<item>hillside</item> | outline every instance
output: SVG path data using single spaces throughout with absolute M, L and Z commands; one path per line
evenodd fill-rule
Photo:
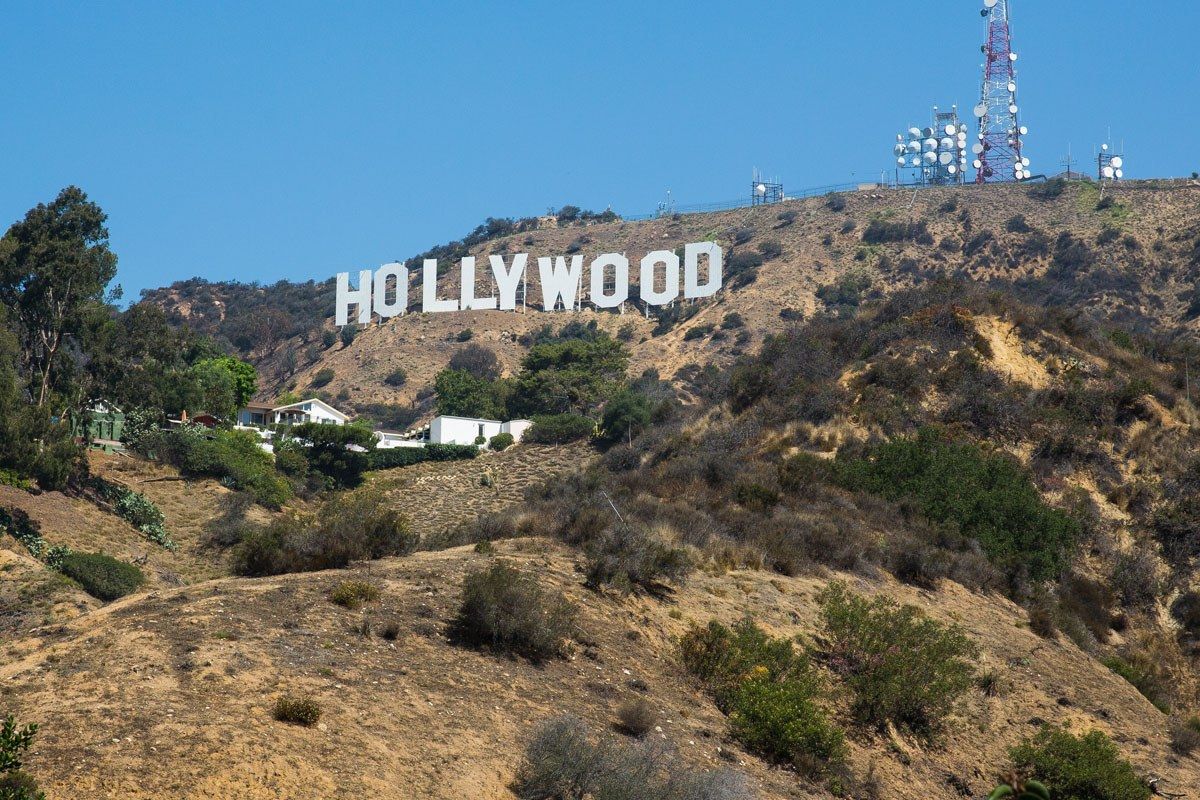
M 316 314 L 310 332 L 290 338 L 273 336 L 258 361 L 264 398 L 288 390 L 310 393 L 315 373 L 332 369 L 332 381 L 318 389 L 321 396 L 355 409 L 375 404 L 406 405 L 423 396 L 436 374 L 464 344 L 457 339 L 467 328 L 476 335 L 470 340 L 495 350 L 505 371 L 514 371 L 526 348 L 520 342 L 546 325 L 562 326 L 568 319 L 598 326 L 629 341 L 634 371 L 651 368 L 684 384 L 704 365 L 726 365 L 793 321 L 827 305 L 816 292 L 837 303 L 890 292 L 942 276 L 992 284 L 1040 305 L 1063 308 L 1136 332 L 1194 329 L 1200 316 L 1199 187 L 1183 183 L 1128 182 L 1099 189 L 1095 184 L 1072 183 L 1056 196 L 1039 196 L 1039 186 L 971 186 L 914 192 L 881 190 L 715 213 L 538 229 L 490 239 L 466 249 L 486 263 L 487 254 L 530 253 L 529 311 L 414 314 L 370 325 L 349 345 L 324 343 Z M 627 252 L 633 259 L 650 250 L 713 238 L 726 249 L 726 288 L 712 302 L 672 311 L 683 319 L 659 326 L 628 303 L 624 314 L 602 313 L 590 308 L 570 315 L 541 312 L 535 257 L 577 250 L 590 258 L 605 252 Z M 873 222 L 925 224 L 899 234 L 900 241 L 864 242 Z M 441 297 L 457 294 L 457 262 L 443 264 Z M 332 315 L 331 295 L 324 294 L 303 313 Z M 745 328 L 719 330 L 726 313 L 740 314 Z M 402 387 L 389 387 L 383 380 L 399 367 L 408 374 Z M 250 309 L 269 307 L 275 290 L 259 292 Z M 179 307 L 168 295 L 151 293 L 147 298 L 171 310 Z M 278 294 L 285 305 L 300 289 L 298 285 Z M 410 291 L 410 306 L 416 310 L 420 287 Z
M 712 769 L 732 762 L 750 775 L 763 800 L 830 796 L 798 784 L 790 772 L 769 769 L 727 737 L 723 716 L 673 660 L 673 640 L 691 623 L 753 615 L 780 633 L 809 633 L 814 615 L 813 599 L 825 579 L 774 577 L 756 570 L 699 576 L 668 603 L 599 595 L 581 589 L 572 552 L 537 541 L 521 540 L 500 544 L 498 556 L 539 574 L 546 585 L 561 588 L 582 605 L 586 641 L 570 659 L 537 666 L 453 645 L 447 635 L 463 573 L 489 560 L 465 548 L 376 563 L 356 574 L 382 585 L 383 599 L 367 612 L 345 611 L 324 596 L 346 573 L 321 573 L 251 581 L 220 581 L 121 601 L 92 616 L 10 644 L 0 674 L 6 705 L 44 724 L 34 762 L 51 797 L 212 798 L 505 798 L 525 740 L 535 723 L 566 711 L 577 714 L 601 730 L 610 727 L 621 700 L 643 694 L 656 709 L 662 736 L 694 764 Z M 1029 631 L 1019 608 L 952 587 L 936 594 L 845 576 L 867 591 L 885 590 L 962 625 L 984 644 L 983 662 L 998 673 L 1001 687 L 993 698 L 975 691 L 944 745 L 930 749 L 901 736 L 857 738 L 850 747 L 856 771 L 876 770 L 884 797 L 935 797 L 981 796 L 1006 748 L 1045 721 L 1111 731 L 1139 767 L 1161 776 L 1165 786 L 1183 788 L 1200 784 L 1200 762 L 1172 757 L 1152 705 L 1069 643 L 1044 641 Z M 317 729 L 285 726 L 270 719 L 270 705 L 280 694 L 298 689 L 317 697 L 325 712 Z M 395 620 L 401 629 L 394 643 L 354 632 L 365 617 L 376 628 Z

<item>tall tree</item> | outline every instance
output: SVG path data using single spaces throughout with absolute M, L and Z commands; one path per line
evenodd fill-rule
M 65 188 L 51 204 L 40 204 L 28 212 L 23 220 L 14 224 L 0 241 L 0 300 L 14 312 L 12 322 L 20 340 L 22 360 L 29 375 L 31 394 L 39 408 L 49 400 L 53 377 L 69 340 L 81 330 L 88 307 L 103 301 L 105 289 L 115 276 L 117 258 L 109 249 L 105 213 L 76 186 Z

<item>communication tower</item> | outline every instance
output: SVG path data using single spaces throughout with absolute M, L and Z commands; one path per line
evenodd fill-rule
M 935 105 L 931 115 L 931 124 L 924 128 L 912 127 L 905 133 L 898 134 L 893 150 L 896 159 L 898 176 L 897 183 L 911 185 L 956 185 L 964 183 L 967 166 L 967 152 L 968 128 L 959 118 L 956 105 L 948 112 L 940 111 Z M 900 180 L 901 174 L 909 180 Z
M 1013 51 L 1010 11 L 1010 0 L 983 0 L 982 16 L 986 19 L 986 40 L 981 49 L 984 57 L 981 99 L 974 112 L 979 121 L 977 142 L 972 145 L 977 184 L 1030 179 L 1030 159 L 1023 155 L 1023 138 L 1029 131 L 1020 124 L 1017 94 L 1017 54 Z
M 1118 181 L 1124 179 L 1124 171 L 1125 161 L 1124 156 L 1115 153 L 1109 144 L 1103 144 L 1100 148 L 1097 161 L 1098 167 L 1098 180 L 1103 181 Z
M 781 202 L 786 199 L 783 185 L 778 178 L 768 180 L 763 177 L 758 169 L 754 169 L 752 176 L 752 184 L 751 191 L 752 205 L 763 205 Z

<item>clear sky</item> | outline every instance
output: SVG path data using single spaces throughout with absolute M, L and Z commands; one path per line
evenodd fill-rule
M 978 97 L 983 21 L 977 0 L 722 2 L 711 0 L 436 2 L 63 2 L 0 0 L 0 227 L 69 184 L 78 184 L 106 210 L 127 301 L 142 289 L 194 276 L 247 281 L 318 278 L 401 259 L 464 233 L 487 216 L 525 216 L 567 203 L 633 214 L 651 212 L 670 188 L 678 204 L 731 200 L 746 195 L 752 166 L 781 177 L 788 189 L 873 179 L 890 166 L 895 132 L 927 120 L 930 106 L 958 103 L 967 115 Z M 1108 134 L 1125 145 L 1130 177 L 1179 176 L 1200 168 L 1200 3 L 1171 0 L 1131 3 L 1113 0 L 1012 0 L 1022 109 L 1034 172 L 1057 172 L 1070 144 L 1083 166 Z

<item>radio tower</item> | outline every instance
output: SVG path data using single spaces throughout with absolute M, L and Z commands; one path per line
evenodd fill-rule
M 972 147 L 975 157 L 973 164 L 977 171 L 976 184 L 1028 179 L 1030 162 L 1022 153 L 1022 139 L 1029 131 L 1020 126 L 1015 64 L 1018 58 L 1012 47 L 1009 0 L 985 0 L 981 14 L 987 21 L 987 39 L 982 48 L 985 58 L 981 100 L 974 110 L 979 122 L 978 142 Z

